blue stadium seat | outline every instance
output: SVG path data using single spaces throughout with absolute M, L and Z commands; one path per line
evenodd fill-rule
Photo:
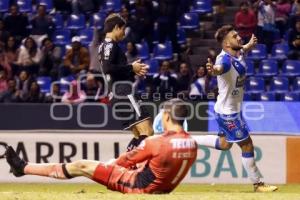
M 32 1 L 30 0 L 17 0 L 17 4 L 19 7 L 19 11 L 22 12 L 32 12 Z
M 283 96 L 282 100 L 285 101 L 300 101 L 299 93 L 293 92 L 287 92 L 289 93 L 285 93 Z
M 104 10 L 107 12 L 119 12 L 121 9 L 121 0 L 106 0 L 106 2 L 104 4 Z
M 283 64 L 282 71 L 282 75 L 290 77 L 300 76 L 300 61 L 296 60 L 286 60 Z
M 289 46 L 285 43 L 281 44 L 277 44 L 273 45 L 272 50 L 271 58 L 273 59 L 282 60 L 287 59 L 287 56 L 286 56 L 289 50 Z
M 248 92 L 255 93 L 260 93 L 264 91 L 265 89 L 265 82 L 263 78 L 259 77 L 249 77 L 246 81 L 246 89 Z
M 278 64 L 276 60 L 272 59 L 268 59 L 266 60 L 262 60 L 260 63 L 259 68 L 259 72 L 255 75 L 260 76 L 267 77 L 276 76 L 278 73 Z
M 143 43 L 137 43 L 136 46 L 138 53 L 139 58 L 143 60 L 145 60 L 149 58 L 150 57 L 148 44 L 145 42 L 141 42 Z
M 97 13 L 96 13 L 91 16 L 93 17 L 90 17 L 90 27 L 94 27 L 100 30 L 102 30 L 103 29 L 106 16 L 106 14 L 104 13 L 99 13 L 101 12 Z
M 7 12 L 8 12 L 9 8 L 9 0 L 1 0 L 0 3 L 0 12 L 4 13 Z
M 156 73 L 158 73 L 159 69 L 159 64 L 158 60 L 154 59 L 149 59 L 151 60 L 146 60 L 145 63 L 146 64 L 149 66 L 148 75 L 152 75 L 151 76 L 155 74 Z
M 41 77 L 37 77 L 37 82 L 40 87 L 42 93 L 48 93 L 50 92 L 51 82 L 51 77 L 47 76 L 39 76 Z
M 85 27 L 85 16 L 82 14 L 77 14 L 79 15 L 73 14 L 69 16 L 67 20 L 67 28 L 73 30 L 77 30 L 86 28 Z
M 267 54 L 266 45 L 262 44 L 257 44 L 256 47 L 249 52 L 247 57 L 250 59 L 259 60 L 265 59 L 267 56 Z
M 182 15 L 180 19 L 180 27 L 184 28 L 185 29 L 195 29 L 199 28 L 199 17 L 197 13 L 186 13 Z
M 153 51 L 153 57 L 158 60 L 167 60 L 172 58 L 173 56 L 172 44 L 170 42 L 166 42 L 164 43 L 160 43 L 155 45 Z
M 65 77 L 61 77 L 59 81 L 60 85 L 60 89 L 62 93 L 68 92 L 70 87 L 71 82 L 74 80 L 75 80 L 73 76 L 69 76 Z
M 64 22 L 62 14 L 58 13 L 56 13 L 52 16 L 52 20 L 55 25 L 55 28 L 58 29 L 62 29 L 64 26 Z
M 81 41 L 82 44 L 86 46 L 88 46 L 90 43 L 91 45 L 91 43 L 93 39 L 93 30 L 89 28 L 81 30 L 80 29 L 78 36 L 80 37 Z
M 177 32 L 177 40 L 178 44 L 185 44 L 186 42 L 186 34 L 184 29 L 180 27 L 178 27 Z
M 56 30 L 53 35 L 53 42 L 58 45 L 66 45 L 70 43 L 71 42 L 70 39 L 71 34 L 69 30 Z
M 212 5 L 212 1 L 210 0 L 194 0 L 191 11 L 194 12 L 201 14 L 212 13 L 213 11 Z
M 252 98 L 251 93 L 245 92 L 244 95 L 243 100 L 246 101 L 252 101 Z
M 276 101 L 276 97 L 275 93 L 271 92 L 262 92 L 264 93 L 259 93 L 259 100 L 262 101 Z
M 273 77 L 273 79 L 271 81 L 270 87 L 270 91 L 272 91 L 276 93 L 283 93 L 288 92 L 289 88 L 289 82 L 287 78 L 285 77 Z
M 294 80 L 293 87 L 293 91 L 295 91 L 300 92 L 300 77 L 296 77 Z
M 51 0 L 38 0 L 37 3 L 41 5 L 45 5 L 46 7 L 47 12 L 50 12 L 53 8 L 53 1 Z
M 246 75 L 249 76 L 253 76 L 255 73 L 254 62 L 253 61 L 249 59 L 245 59 L 246 64 L 247 66 Z

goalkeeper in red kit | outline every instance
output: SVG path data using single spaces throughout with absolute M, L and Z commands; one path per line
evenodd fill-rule
M 163 111 L 162 122 L 165 130 L 164 134 L 157 136 L 153 136 L 147 137 L 137 148 L 123 154 L 115 160 L 105 163 L 97 161 L 85 160 L 81 160 L 66 164 L 54 163 L 41 164 L 27 163 L 18 156 L 11 146 L 8 146 L 5 153 L 6 159 L 11 168 L 14 175 L 18 177 L 25 175 L 32 175 L 45 176 L 60 179 L 69 179 L 82 176 L 86 177 L 108 187 L 108 189 L 125 193 L 148 193 L 157 194 L 170 193 L 181 181 L 185 176 L 196 159 L 197 153 L 197 143 L 189 134 L 184 131 L 182 125 L 185 119 L 188 115 L 188 111 L 187 107 L 182 100 L 176 99 L 171 99 L 164 104 Z M 137 166 L 137 169 L 131 169 L 132 166 Z

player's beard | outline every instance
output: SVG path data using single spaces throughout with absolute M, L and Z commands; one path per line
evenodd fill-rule
M 233 49 L 231 50 L 238 51 L 240 50 L 244 47 L 242 46 L 235 46 L 231 48 Z

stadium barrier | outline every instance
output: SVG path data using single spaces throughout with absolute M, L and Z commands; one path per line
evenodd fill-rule
M 118 155 L 126 150 L 126 146 L 131 137 L 130 133 L 124 133 L 112 131 L 100 131 L 96 133 L 92 131 L 72 131 L 68 132 L 56 131 L 50 132 L 29 132 L 25 133 L 17 132 L 4 132 L 0 133 L 0 148 L 3 152 L 3 143 L 11 144 L 22 157 L 30 161 L 39 163 L 52 162 L 69 162 L 81 159 L 94 159 L 102 161 L 107 161 L 111 158 L 117 157 Z M 266 182 L 278 184 L 293 183 L 300 183 L 299 159 L 300 151 L 300 137 L 292 136 L 256 135 L 252 137 L 255 145 L 255 152 L 257 164 Z M 188 183 L 232 183 L 241 184 L 250 183 L 241 162 L 241 151 L 236 145 L 229 151 L 219 151 L 201 146 L 199 146 L 197 159 L 183 182 Z M 20 178 L 15 178 L 9 171 L 9 167 L 4 160 L 0 160 L 0 182 L 62 182 L 56 180 L 43 177 L 27 176 Z M 73 182 L 92 182 L 83 178 L 70 180 Z M 205 133 L 193 132 L 193 134 L 203 134 Z

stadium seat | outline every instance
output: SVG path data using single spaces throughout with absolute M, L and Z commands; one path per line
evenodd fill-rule
M 276 100 L 276 96 L 275 93 L 271 92 L 262 92 L 264 93 L 259 93 L 259 100 L 262 101 L 274 101 Z
M 56 30 L 53 35 L 53 42 L 58 45 L 66 45 L 70 43 L 70 36 L 71 34 L 69 30 Z
M 82 44 L 86 46 L 88 46 L 90 43 L 91 45 L 91 43 L 93 39 L 93 30 L 89 28 L 81 30 L 80 29 L 78 36 L 80 37 L 81 41 Z
M 32 12 L 32 1 L 30 0 L 17 0 L 17 4 L 19 7 L 19 11 L 22 12 Z
M 252 98 L 251 93 L 245 92 L 244 95 L 243 100 L 246 101 L 252 101 Z
M 153 57 L 158 60 L 167 60 L 172 58 L 173 56 L 172 44 L 170 42 L 166 42 L 164 43 L 160 43 L 155 45 L 153 51 Z
M 212 5 L 212 1 L 210 0 L 194 0 L 192 7 L 191 12 L 195 12 L 201 14 L 212 13 L 213 11 Z
M 178 27 L 177 32 L 177 40 L 178 44 L 185 44 L 186 42 L 186 34 L 184 29 L 180 27 Z
M 280 74 L 286 76 L 291 77 L 300 76 L 300 61 L 296 60 L 286 60 L 283 64 L 282 70 L 282 74 Z
M 106 14 L 102 13 L 98 12 L 100 13 L 96 13 L 91 16 L 93 17 L 90 17 L 90 27 L 94 27 L 100 30 L 102 30 L 103 29 L 106 16 Z
M 58 13 L 54 13 L 56 14 L 52 15 L 52 20 L 55 25 L 55 28 L 58 29 L 62 29 L 64 26 L 64 22 L 62 14 Z
M 264 91 L 265 85 L 264 79 L 260 77 L 249 77 L 246 82 L 246 91 L 253 93 L 260 93 Z
M 119 12 L 121 9 L 121 0 L 106 0 L 106 2 L 104 4 L 104 10 L 107 12 Z
M 254 63 L 252 60 L 248 59 L 245 60 L 247 66 L 246 75 L 249 76 L 253 76 L 255 74 Z
M 295 91 L 300 92 L 300 77 L 296 77 L 294 80 L 293 87 L 293 91 Z
M 38 4 L 43 5 L 47 6 L 46 7 L 47 12 L 50 12 L 53 8 L 53 1 L 51 0 L 38 0 L 38 2 L 37 0 Z
M 289 82 L 287 78 L 285 77 L 273 77 L 273 79 L 271 81 L 270 87 L 270 91 L 277 93 L 283 93 L 288 92 L 289 88 Z
M 248 54 L 247 58 L 257 60 L 261 60 L 266 58 L 267 56 L 267 54 L 266 45 L 262 44 L 257 44 L 254 49 L 251 50 Z
M 299 93 L 293 92 L 287 92 L 289 93 L 284 93 L 282 100 L 285 101 L 299 101 L 300 100 Z
M 195 29 L 199 28 L 199 18 L 197 13 L 186 13 L 182 15 L 180 19 L 180 27 L 184 28 L 185 29 Z
M 141 42 L 143 43 L 137 43 L 136 46 L 138 53 L 139 58 L 143 60 L 145 60 L 149 58 L 150 57 L 148 44 L 145 42 Z
M 42 93 L 48 93 L 50 92 L 51 82 L 51 77 L 47 76 L 39 76 L 41 77 L 37 77 L 37 82 L 40 87 Z
M 289 50 L 289 46 L 285 43 L 283 44 L 277 44 L 273 45 L 272 50 L 271 58 L 273 59 L 282 60 L 287 59 L 287 56 L 286 56 Z
M 146 64 L 149 66 L 148 75 L 152 76 L 153 75 L 156 73 L 158 73 L 159 69 L 159 65 L 158 60 L 154 59 L 149 59 L 151 60 L 146 60 L 145 63 Z
M 77 14 L 79 15 L 73 14 L 69 16 L 67 20 L 67 28 L 73 30 L 77 30 L 86 28 L 85 27 L 85 16 L 82 14 Z
M 3 13 L 8 12 L 9 8 L 9 0 L 1 0 L 0 3 L 0 12 Z
M 61 77 L 59 81 L 60 85 L 60 89 L 62 93 L 68 92 L 69 91 L 69 87 L 71 83 L 71 81 L 75 80 L 73 76 L 68 76 L 66 77 Z
M 278 73 L 278 64 L 276 60 L 272 59 L 268 59 L 266 60 L 262 60 L 259 65 L 259 72 L 255 75 L 260 76 L 267 77 L 276 76 Z

